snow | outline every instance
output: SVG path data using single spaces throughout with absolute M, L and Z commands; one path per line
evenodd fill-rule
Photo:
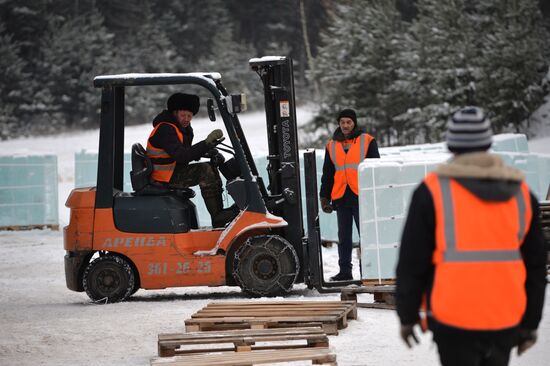
M 141 79 L 154 78 L 164 78 L 185 77 L 189 77 L 206 78 L 210 82 L 212 81 L 209 79 L 217 80 L 221 79 L 221 74 L 216 72 L 194 72 L 192 73 L 130 73 L 124 74 L 102 75 L 94 77 L 94 81 L 110 80 L 131 80 L 139 78 Z
M 275 61 L 281 61 L 285 60 L 286 57 L 282 56 L 262 56 L 264 57 L 256 58 L 251 58 L 249 61 L 249 63 L 272 62 Z
M 159 290 L 140 290 L 125 303 L 98 305 L 91 303 L 85 293 L 72 292 L 65 287 L 62 231 L 34 230 L 14 232 L 0 232 L 0 355 L 0 365 L 149 365 L 149 360 L 157 355 L 157 334 L 184 332 L 184 321 L 211 301 L 241 301 L 246 298 L 237 287 L 194 287 Z M 358 308 L 358 320 L 351 320 L 338 336 L 330 336 L 330 346 L 336 354 L 339 365 L 404 365 L 421 366 L 438 364 L 437 351 L 429 333 L 420 335 L 421 343 L 410 351 L 398 337 L 398 319 L 394 311 Z M 52 153 L 58 156 L 60 211 L 60 227 L 68 224 L 69 212 L 63 204 L 74 184 L 74 153 L 82 149 L 97 150 L 98 130 L 78 133 L 67 133 L 51 137 L 24 138 L 0 142 L 0 151 L 25 154 Z M 543 365 L 550 359 L 550 306 L 548 300 L 545 305 L 545 315 L 539 327 L 539 342 L 524 355 L 518 358 L 514 353 L 510 365 Z M 240 117 L 251 148 L 257 154 L 267 153 L 264 113 L 245 112 Z M 321 294 L 297 284 L 286 299 L 299 300 L 338 300 L 339 294 Z M 149 124 L 126 128 L 126 150 L 135 142 L 144 143 L 151 129 Z M 325 278 L 337 272 L 337 250 L 335 246 L 324 250 Z M 193 121 L 196 139 L 203 139 L 211 129 L 220 127 L 219 121 L 215 126 L 205 118 L 198 118 Z M 531 151 L 550 153 L 550 136 L 529 141 Z M 298 108 L 298 120 L 303 123 L 313 116 L 312 108 Z M 372 302 L 372 295 L 360 294 L 359 302 Z M 357 265 L 357 254 L 353 260 Z M 358 279 L 358 265 L 355 274 Z

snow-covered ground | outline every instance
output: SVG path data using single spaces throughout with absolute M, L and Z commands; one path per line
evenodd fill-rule
M 0 232 L 0 365 L 147 365 L 157 352 L 157 334 L 184 331 L 184 320 L 213 300 L 242 301 L 244 297 L 237 287 L 210 287 L 180 288 L 152 291 L 140 290 L 129 300 L 123 303 L 103 305 L 92 304 L 84 293 L 76 293 L 68 290 L 65 285 L 63 262 L 64 251 L 61 231 L 35 230 L 24 232 Z M 407 349 L 398 336 L 398 319 L 393 311 L 359 308 L 357 320 L 351 320 L 338 336 L 330 336 L 330 343 L 340 365 L 438 365 L 437 352 L 429 334 L 422 335 L 420 345 L 411 350 Z M 58 154 L 60 213 L 60 226 L 68 224 L 68 212 L 63 203 L 74 184 L 74 153 L 83 149 L 97 149 L 98 135 L 97 130 L 83 133 L 62 134 L 54 137 L 20 139 L 0 142 L 0 151 L 16 153 L 31 153 L 46 152 Z M 519 358 L 514 354 L 510 365 L 546 365 L 550 359 L 550 304 L 546 301 L 545 314 L 539 330 L 539 340 L 534 348 Z M 252 150 L 261 153 L 267 152 L 264 115 L 260 113 L 243 113 L 241 120 Z M 298 284 L 287 299 L 331 300 L 340 299 L 337 294 L 321 295 Z M 127 149 L 134 142 L 145 142 L 151 127 L 146 124 L 128 128 L 126 132 Z M 326 276 L 333 274 L 337 271 L 336 247 L 324 249 Z M 198 118 L 193 123 L 197 140 L 204 138 L 209 131 L 220 126 Z M 550 153 L 550 136 L 528 143 L 532 151 Z M 314 112 L 306 108 L 298 110 L 298 120 L 305 123 Z M 372 295 L 359 295 L 359 301 L 372 301 Z

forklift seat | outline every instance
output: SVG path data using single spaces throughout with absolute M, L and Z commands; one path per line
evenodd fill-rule
M 153 181 L 150 176 L 153 170 L 153 165 L 150 158 L 146 154 L 145 150 L 139 142 L 132 145 L 131 161 L 132 159 L 132 170 L 130 173 L 131 181 L 135 196 L 168 195 L 174 195 L 183 198 L 189 199 L 195 197 L 195 192 L 189 188 L 176 188 L 160 182 Z

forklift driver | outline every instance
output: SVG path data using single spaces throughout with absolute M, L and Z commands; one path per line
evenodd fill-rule
M 146 153 L 153 163 L 152 180 L 173 188 L 187 188 L 199 185 L 207 209 L 211 217 L 213 227 L 222 227 L 236 216 L 233 209 L 223 209 L 222 192 L 222 183 L 215 163 L 209 163 L 203 162 L 190 164 L 191 161 L 197 161 L 206 155 L 213 155 L 212 150 L 223 138 L 223 133 L 220 129 L 216 129 L 209 133 L 205 140 L 192 144 L 194 136 L 191 121 L 194 115 L 198 112 L 200 104 L 199 97 L 195 95 L 180 93 L 175 93 L 167 99 L 167 109 L 158 114 L 153 120 L 153 130 L 148 139 Z

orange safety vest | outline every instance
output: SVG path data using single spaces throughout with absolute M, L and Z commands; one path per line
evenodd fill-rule
M 366 156 L 371 141 L 374 139 L 371 135 L 365 133 L 353 139 L 342 141 L 338 141 L 330 140 L 326 147 L 328 151 L 335 168 L 334 181 L 331 193 L 331 198 L 333 201 L 340 198 L 344 195 L 347 186 L 349 186 L 354 193 L 358 196 L 358 168 L 359 164 Z M 349 146 L 347 153 L 344 148 L 345 144 Z
M 154 136 L 157 130 L 162 124 L 166 124 L 172 126 L 176 131 L 179 141 L 183 144 L 183 135 L 175 124 L 167 122 L 161 122 L 155 126 L 150 135 L 147 143 L 146 154 L 151 160 L 153 164 L 153 170 L 151 176 L 155 181 L 165 182 L 169 182 L 176 166 L 176 161 L 163 149 L 155 147 L 150 143 L 150 139 Z
M 424 181 L 431 193 L 434 203 L 436 223 L 435 228 L 435 249 L 432 260 L 435 266 L 434 280 L 428 306 L 428 314 L 440 323 L 467 330 L 500 330 L 517 326 L 520 322 L 526 308 L 526 298 L 525 287 L 526 271 L 520 249 L 531 223 L 532 211 L 529 190 L 525 182 L 521 182 L 521 187 L 515 196 L 503 202 L 485 201 L 474 195 L 452 178 L 439 176 L 431 172 Z

